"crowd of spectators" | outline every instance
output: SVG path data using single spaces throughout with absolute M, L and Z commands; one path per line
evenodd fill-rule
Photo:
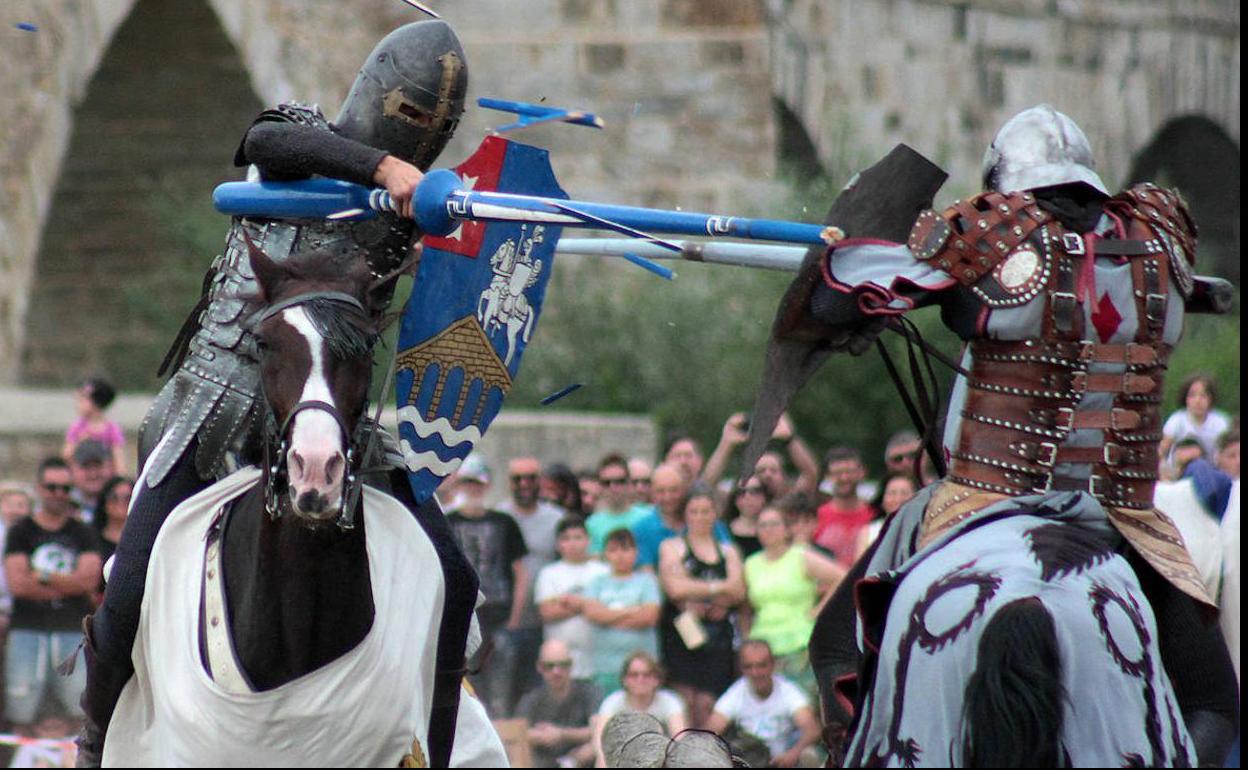
M 123 474 L 124 437 L 120 427 L 104 415 L 115 395 L 111 386 L 102 379 L 88 379 L 76 392 L 77 414 L 67 430 L 61 452 L 40 461 L 33 480 L 0 481 L 0 542 L 3 546 L 3 569 L 0 574 L 0 674 L 3 678 L 2 733 L 50 740 L 44 743 L 6 744 L 2 753 L 17 764 L 40 760 L 38 756 L 8 757 L 11 750 L 23 755 L 66 744 L 57 740 L 76 733 L 86 672 L 79 652 L 83 618 L 101 602 L 104 588 L 104 564 L 114 551 L 126 519 L 135 481 Z M 58 762 L 55 751 L 42 759 Z
M 648 712 L 674 733 L 686 727 L 708 729 L 727 737 L 739 752 L 776 767 L 820 764 L 817 692 L 806 649 L 818 611 L 892 515 L 936 477 L 916 432 L 899 430 L 887 442 L 878 480 L 867 480 L 868 466 L 856 448 L 835 445 L 818 460 L 787 418 L 780 420 L 769 449 L 747 474 L 733 466 L 733 455 L 748 436 L 749 416 L 735 413 L 726 420 L 718 444 L 708 456 L 690 436 L 674 433 L 657 459 L 609 454 L 579 472 L 566 462 L 543 465 L 531 456 L 508 462 L 509 499 L 499 507 L 493 552 L 465 533 L 460 541 L 481 574 L 485 599 L 481 624 L 492 647 L 474 663 L 485 666 L 472 678 L 494 717 L 526 719 L 535 766 L 585 766 L 602 759 L 599 737 L 606 720 L 620 711 Z M 1202 515 L 1217 520 L 1226 506 L 1226 488 L 1238 475 L 1238 425 L 1212 409 L 1212 383 L 1203 377 L 1184 384 L 1180 411 L 1167 423 L 1162 476 L 1171 479 L 1217 474 L 1219 498 L 1202 490 Z M 490 515 L 463 507 L 485 495 L 489 472 L 472 456 L 439 493 L 454 523 L 462 517 Z M 513 682 L 507 697 L 497 695 L 498 682 Z M 540 625 L 525 625 L 526 613 Z
M 462 547 L 479 574 L 483 596 L 477 614 L 485 643 L 469 666 L 471 683 L 494 719 L 525 719 L 531 757 L 536 766 L 587 766 L 602 758 L 597 740 L 608 717 L 625 710 L 648 712 L 674 733 L 688 726 L 724 732 L 780 766 L 819 763 L 816 691 L 806 648 L 817 612 L 888 515 L 917 492 L 918 437 L 903 431 L 889 445 L 888 474 L 880 484 L 865 483 L 866 468 L 859 454 L 843 447 L 828 452 L 822 465 L 786 417 L 778 425 L 771 445 L 748 475 L 738 480 L 732 457 L 748 436 L 748 416 L 736 413 L 725 421 L 720 442 L 708 456 L 691 436 L 674 433 L 659 458 L 606 455 L 579 472 L 566 462 L 543 464 L 533 456 L 514 457 L 506 463 L 506 478 L 496 480 L 478 456 L 470 456 L 437 493 Z M 506 499 L 491 508 L 484 503 L 496 481 L 506 485 Z
M 469 665 L 471 683 L 494 719 L 524 719 L 534 766 L 589 766 L 603 759 L 598 739 L 608 718 L 621 711 L 649 712 L 673 734 L 687 727 L 708 729 L 729 738 L 735 748 L 775 767 L 820 764 L 817 695 L 806 649 L 817 613 L 889 518 L 934 477 L 915 432 L 898 431 L 887 442 L 880 479 L 869 482 L 863 457 L 854 447 L 832 446 L 819 461 L 786 416 L 778 423 L 770 448 L 747 473 L 732 464 L 749 431 L 749 415 L 733 414 L 709 456 L 689 435 L 672 434 L 659 458 L 609 454 L 589 463 L 543 463 L 535 456 L 517 456 L 506 462 L 506 499 L 489 506 L 495 479 L 479 456 L 471 455 L 437 493 L 453 531 L 480 579 L 481 596 L 476 612 L 484 643 Z M 4 569 L 0 571 L 0 638 L 6 728 L 27 736 L 57 732 L 56 720 L 77 719 L 84 666 L 58 677 L 56 665 L 76 653 L 82 617 L 102 600 L 103 567 L 120 538 L 135 481 L 123 474 L 121 430 L 103 415 L 113 394 L 106 382 L 91 379 L 78 391 L 78 415 L 67 432 L 63 452 L 40 463 L 33 485 L 9 481 L 0 486 L 0 540 L 4 545 Z M 1227 509 L 1239 477 L 1239 422 L 1213 408 L 1214 383 L 1196 376 L 1182 387 L 1179 408 L 1166 422 L 1161 446 L 1163 483 L 1191 482 L 1206 514 L 1217 521 Z

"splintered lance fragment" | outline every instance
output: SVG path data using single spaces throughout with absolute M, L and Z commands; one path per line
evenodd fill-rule
M 549 405 L 561 399 L 582 387 L 582 383 L 573 383 L 542 399 L 539 403 L 544 406 Z
M 626 260 L 655 274 L 667 280 L 673 280 L 674 273 L 671 269 L 633 253 L 624 253 L 623 256 Z

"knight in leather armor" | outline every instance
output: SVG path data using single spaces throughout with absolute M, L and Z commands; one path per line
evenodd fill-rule
M 1081 506 L 1115 528 L 1157 616 L 1163 658 L 1201 761 L 1221 761 L 1233 737 L 1238 698 L 1226 647 L 1203 607 L 1211 603 L 1172 520 L 1152 506 L 1161 431 L 1160 399 L 1167 360 L 1182 331 L 1185 306 L 1193 297 L 1196 229 L 1182 198 L 1174 191 L 1143 183 L 1111 195 L 1096 172 L 1087 138 L 1071 118 L 1043 104 L 1016 115 L 1001 128 L 983 160 L 984 193 L 920 214 L 905 244 L 847 238 L 831 248 L 821 264 L 822 277 L 809 299 L 806 316 L 836 328 L 835 340 L 857 354 L 881 331 L 883 321 L 922 306 L 939 305 L 943 320 L 966 344 L 950 401 L 943 442 L 949 472 L 891 523 L 895 548 L 885 555 L 884 546 L 858 565 L 855 576 L 878 575 L 1005 500 L 1026 497 L 1029 506 L 1064 491 L 1083 491 Z M 853 601 L 847 598 L 826 607 L 811 641 L 811 659 L 820 677 L 826 717 L 841 710 L 831 696 L 833 678 L 852 672 Z
M 452 29 L 443 21 L 422 21 L 401 26 L 382 39 L 368 56 L 336 119 L 330 123 L 317 107 L 286 102 L 259 114 L 244 136 L 233 159 L 254 178 L 290 180 L 320 176 L 387 188 L 397 205 L 398 214 L 382 214 L 368 221 L 292 220 L 234 217 L 222 253 L 214 259 L 205 278 L 203 293 L 161 368 L 174 370 L 145 417 L 140 436 L 141 482 L 110 574 L 103 604 L 87 624 L 88 686 L 82 702 L 89 721 L 79 754 L 88 763 L 102 750 L 104 732 L 121 689 L 132 673 L 130 662 L 150 552 L 161 524 L 178 503 L 258 456 L 266 405 L 260 395 L 256 344 L 244 321 L 256 309 L 257 285 L 248 260 L 248 239 L 272 260 L 282 261 L 303 253 L 317 253 L 347 265 L 363 259 L 378 279 L 394 275 L 413 259 L 420 234 L 411 218 L 411 196 L 417 182 L 446 146 L 463 111 L 468 75 L 464 52 Z M 379 280 L 375 307 L 385 308 L 395 282 Z

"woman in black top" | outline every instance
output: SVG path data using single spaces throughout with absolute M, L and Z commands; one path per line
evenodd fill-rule
M 732 611 L 745 600 L 746 592 L 741 557 L 735 545 L 718 543 L 714 535 L 717 513 L 711 489 L 703 484 L 694 484 L 681 508 L 686 529 L 685 535 L 668 538 L 661 544 L 659 557 L 660 579 L 665 596 L 660 617 L 660 652 L 669 674 L 669 682 L 688 703 L 691 728 L 706 727 L 716 699 L 735 680 Z
M 127 516 L 134 485 L 133 479 L 123 476 L 114 476 L 108 480 L 102 488 L 97 500 L 91 524 L 99 536 L 101 560 L 105 564 L 115 551 Z M 105 582 L 101 579 L 100 590 L 102 595 Z

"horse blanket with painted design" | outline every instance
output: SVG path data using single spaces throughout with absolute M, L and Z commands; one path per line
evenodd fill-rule
M 558 224 L 464 221 L 446 237 L 425 236 L 418 273 L 400 325 L 396 373 L 396 389 L 400 442 L 415 498 L 422 503 L 472 450 L 500 410 L 517 374 L 524 350 L 532 338 L 554 262 L 554 250 L 562 229 Z M 547 151 L 494 136 L 486 138 L 476 152 L 455 169 L 465 189 L 568 198 L 555 179 Z
M 1060 752 L 1074 766 L 1172 766 L 1195 762 L 1194 752 L 1174 693 L 1162 665 L 1154 616 L 1135 574 L 1121 554 L 1124 542 L 1093 497 L 1083 493 L 1064 493 L 1003 501 L 908 558 L 900 558 L 914 541 L 916 519 L 930 500 L 930 488 L 914 500 L 884 534 L 866 579 L 858 584 L 860 647 L 878 651 L 874 677 L 862 706 L 845 765 L 850 766 L 964 766 L 964 692 L 976 668 L 980 637 L 996 611 L 1015 600 L 1035 596 L 1054 618 L 1062 663 L 1061 680 L 1065 693 Z
M 316 671 L 268 692 L 228 693 L 205 673 L 199 649 L 200 606 L 207 531 L 225 505 L 259 482 L 260 470 L 250 467 L 238 471 L 179 505 L 169 516 L 154 545 L 133 657 L 135 675 L 124 689 L 109 727 L 104 766 L 187 766 L 396 766 L 406 755 L 425 757 L 439 623 L 445 590 L 436 552 L 418 523 L 398 500 L 370 487 L 364 487 L 362 507 L 376 614 L 372 630 L 356 649 Z M 479 705 L 467 696 L 461 702 L 453 765 L 462 757 L 475 766 L 506 766 L 505 752 Z

